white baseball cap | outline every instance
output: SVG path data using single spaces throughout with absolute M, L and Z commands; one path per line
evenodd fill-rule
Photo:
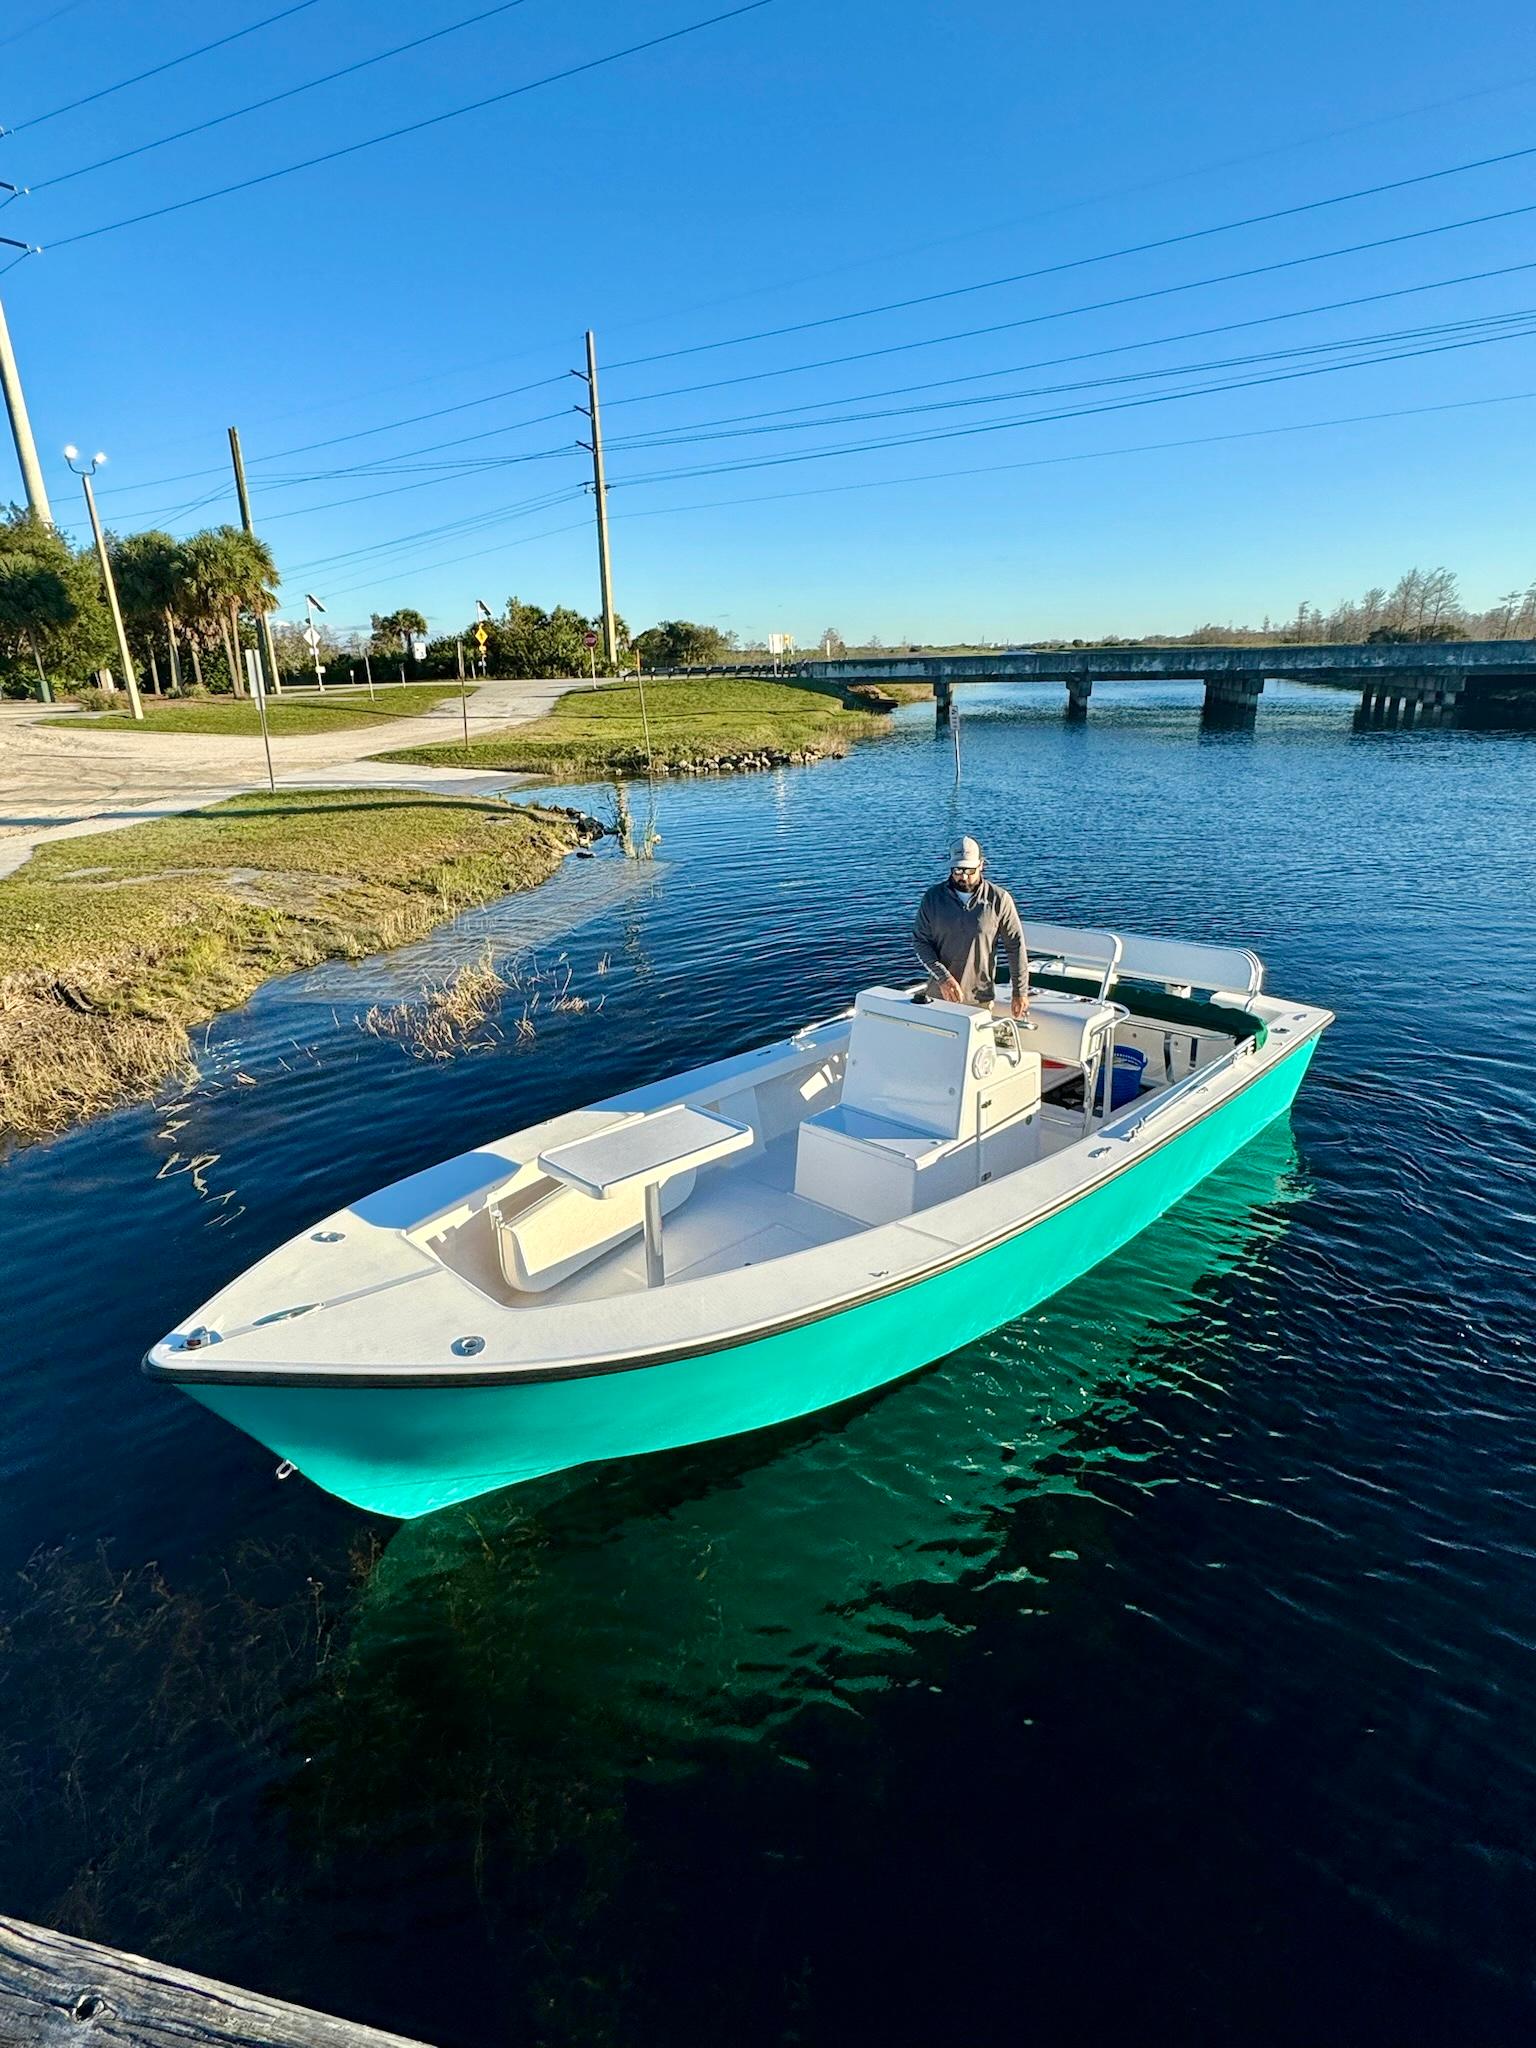
M 979 868 L 984 864 L 982 851 L 976 839 L 968 835 L 960 838 L 951 846 L 950 869 L 965 868 Z

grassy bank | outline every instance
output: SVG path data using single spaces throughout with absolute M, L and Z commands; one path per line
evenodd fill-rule
M 204 812 L 46 845 L 14 876 L 0 882 L 0 1134 L 32 1139 L 154 1090 L 190 1064 L 189 1029 L 244 1000 L 267 979 L 330 958 L 357 958 L 413 940 L 463 910 L 548 878 L 580 836 L 569 816 L 487 802 L 373 790 L 242 796 Z
M 882 715 L 845 708 L 837 693 L 808 686 L 753 679 L 710 678 L 695 680 L 659 679 L 645 683 L 645 717 L 635 684 L 606 684 L 597 691 L 576 689 L 561 699 L 547 716 L 479 740 L 403 749 L 384 758 L 403 762 L 544 773 L 568 780 L 616 774 L 641 774 L 647 770 L 646 723 L 655 767 L 663 774 L 766 766 L 842 755 L 853 741 L 885 730 Z
M 365 695 L 328 698 L 317 696 L 268 698 L 268 730 L 275 736 L 300 736 L 356 729 L 426 712 L 446 697 L 458 695 L 456 684 L 380 686 L 374 700 Z M 144 721 L 114 712 L 87 718 L 91 729 L 145 733 L 180 733 L 227 736 L 259 736 L 260 725 L 255 702 L 230 698 L 159 700 L 143 694 Z M 84 719 L 78 714 L 41 721 L 50 725 L 68 725 L 78 730 Z

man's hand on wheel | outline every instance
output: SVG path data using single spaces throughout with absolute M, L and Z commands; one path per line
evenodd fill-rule
M 942 986 L 942 999 L 948 1001 L 959 1003 L 963 1001 L 963 994 L 960 985 L 953 975 L 946 973 Z
M 1016 1021 L 1028 1015 L 1029 999 L 1027 993 L 1016 989 L 1013 995 L 1011 1008 L 1013 1017 Z

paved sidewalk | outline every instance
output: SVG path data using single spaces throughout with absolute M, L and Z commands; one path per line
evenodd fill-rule
M 57 707 L 23 702 L 0 707 L 0 876 L 16 871 L 47 840 L 118 829 L 158 817 L 199 809 L 235 794 L 269 787 L 261 738 L 105 731 L 84 716 L 66 725 L 46 725 Z M 273 765 L 279 789 L 363 787 L 421 789 L 458 794 L 487 794 L 530 779 L 512 772 L 482 772 L 376 761 L 374 755 L 460 739 L 464 727 L 457 694 L 428 714 L 384 721 L 370 728 L 271 740 Z M 489 681 L 472 691 L 468 708 L 469 736 L 474 740 L 543 715 L 573 685 L 565 680 Z

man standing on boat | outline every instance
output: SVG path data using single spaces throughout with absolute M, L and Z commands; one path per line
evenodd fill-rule
M 928 993 L 933 998 L 990 1007 L 994 997 L 994 966 L 999 942 L 1007 949 L 1012 979 L 1012 1015 L 1017 1019 L 1026 1015 L 1028 959 L 1020 916 L 1011 893 L 985 878 L 983 852 L 975 839 L 966 835 L 953 845 L 948 878 L 925 891 L 919 906 L 914 929 L 915 950 L 930 976 Z

